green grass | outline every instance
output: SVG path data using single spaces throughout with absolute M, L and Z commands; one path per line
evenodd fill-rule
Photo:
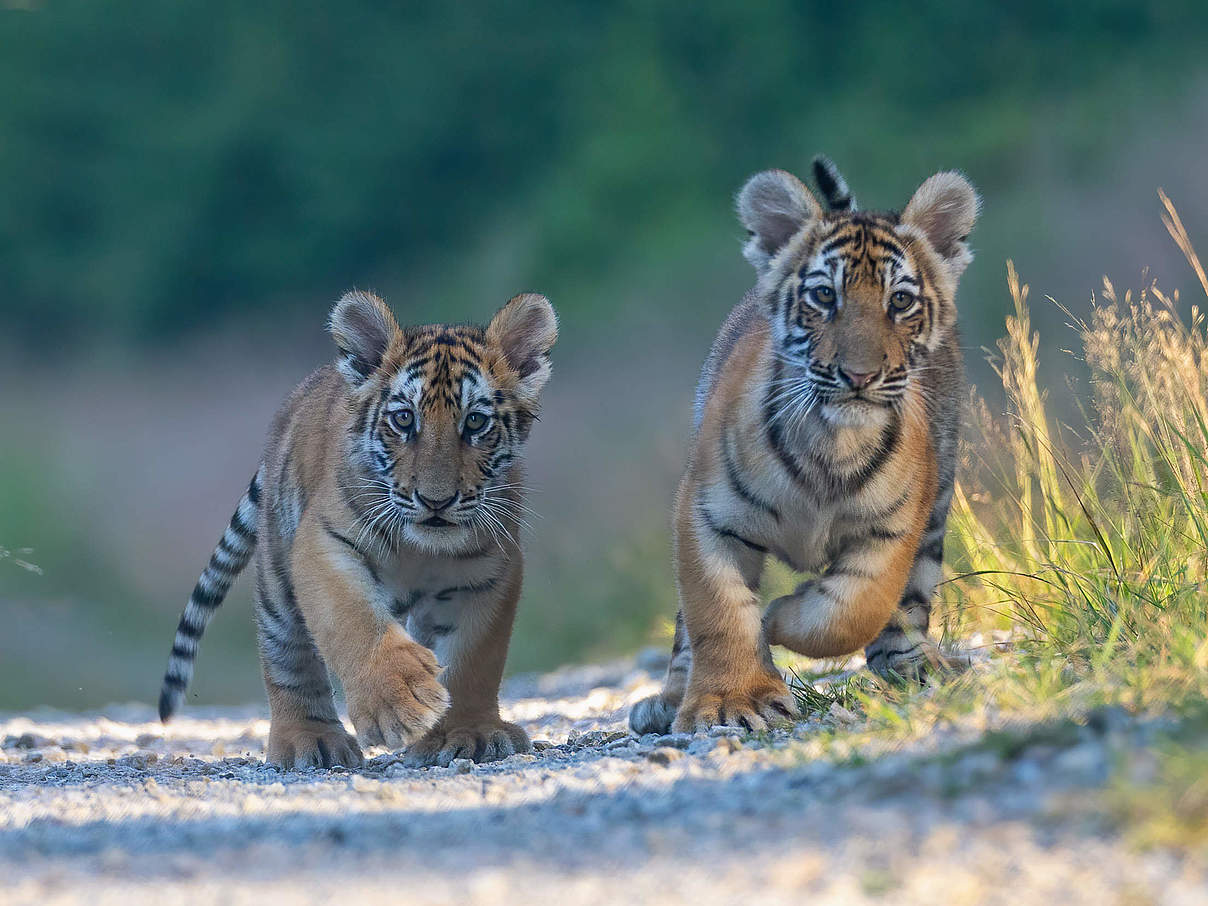
M 1106 281 L 1087 321 L 1062 308 L 1076 333 L 1078 355 L 1089 372 L 1089 394 L 1079 402 L 1080 418 L 1060 423 L 1047 412 L 1047 393 L 1036 366 L 1039 337 L 1031 329 L 1027 289 L 1009 266 L 1009 288 L 1016 307 L 993 361 L 1009 406 L 1004 419 L 992 420 L 985 405 L 975 405 L 977 430 L 967 446 L 964 479 L 958 487 L 949 534 L 949 550 L 959 572 L 943 588 L 948 633 L 960 636 L 972 629 L 1010 628 L 1016 632 L 1020 683 L 1035 696 L 1060 696 L 1087 682 L 1128 707 L 1173 706 L 1204 698 L 1208 660 L 1208 602 L 1204 592 L 1208 563 L 1208 348 L 1201 309 L 1192 303 L 1185 318 L 1178 293 L 1167 295 L 1155 283 L 1120 294 Z M 1164 222 L 1208 293 L 1208 279 L 1173 206 L 1163 194 Z

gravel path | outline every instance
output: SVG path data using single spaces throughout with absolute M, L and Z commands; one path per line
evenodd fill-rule
M 626 663 L 513 680 L 506 691 L 505 716 L 526 726 L 540 751 L 488 765 L 410 770 L 391 753 L 375 752 L 363 772 L 282 773 L 261 763 L 267 723 L 260 708 L 190 708 L 168 728 L 160 727 L 149 707 L 123 706 L 81 716 L 50 711 L 0 717 L 0 903 L 239 903 L 363 901 L 430 903 L 735 903 L 750 896 L 762 903 L 1201 903 L 1208 902 L 1204 866 L 1168 853 L 1140 851 L 1113 833 L 1097 805 L 1113 765 L 1125 754 L 1145 751 L 1155 728 L 1112 713 L 1075 731 L 997 748 L 979 744 L 978 728 L 956 727 L 905 747 L 881 751 L 820 745 L 819 728 L 851 720 L 842 710 L 758 738 L 727 735 L 633 739 L 624 729 L 628 704 L 656 688 L 651 673 Z

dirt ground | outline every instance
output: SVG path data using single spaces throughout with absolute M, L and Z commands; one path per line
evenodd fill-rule
M 958 727 L 917 743 L 868 754 L 818 746 L 820 731 L 853 719 L 841 709 L 771 733 L 633 738 L 624 726 L 628 705 L 655 688 L 656 657 L 515 680 L 506 689 L 505 715 L 528 728 L 538 751 L 486 766 L 456 761 L 450 768 L 406 769 L 397 754 L 378 751 L 360 772 L 283 773 L 261 762 L 267 725 L 263 707 L 190 709 L 165 729 L 147 706 L 120 706 L 82 715 L 49 711 L 0 717 L 0 902 L 36 904 L 342 902 L 471 903 L 736 903 L 922 903 L 1201 904 L 1208 901 L 1205 866 L 1166 851 L 1140 849 L 1106 819 L 1100 804 L 1121 754 L 1145 751 L 1155 727 L 1110 713 L 1071 734 L 1003 748 L 983 745 L 977 729 Z

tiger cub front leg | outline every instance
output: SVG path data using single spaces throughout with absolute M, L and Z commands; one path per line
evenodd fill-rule
M 522 565 L 519 551 L 515 551 L 503 577 L 488 591 L 471 595 L 462 605 L 459 624 L 450 642 L 446 680 L 451 699 L 450 708 L 425 735 L 410 747 L 405 758 L 405 765 L 416 767 L 437 765 L 448 766 L 454 759 L 465 758 L 480 762 L 499 760 L 531 749 L 530 740 L 523 729 L 502 719 L 499 712 L 498 697 L 512 627 L 522 582 Z
M 766 729 L 768 722 L 796 715 L 795 701 L 772 663 L 770 651 L 761 630 L 760 601 L 755 589 L 762 564 L 762 555 L 734 537 L 694 504 L 689 484 L 682 486 L 677 505 L 676 534 L 676 565 L 684 623 L 692 653 L 687 683 L 672 727 L 677 732 L 693 732 L 722 724 L 754 730 Z
M 435 655 L 408 635 L 378 604 L 384 597 L 367 563 L 314 517 L 300 524 L 292 558 L 298 602 L 320 652 L 336 673 L 344 687 L 351 719 L 361 746 L 382 745 L 396 749 L 419 738 L 438 721 L 448 702 L 448 692 L 438 679 L 439 669 Z
M 911 569 L 920 534 L 919 518 L 908 511 L 897 519 L 884 524 L 859 526 L 835 545 L 839 549 L 826 574 L 802 584 L 792 594 L 776 599 L 768 606 L 763 622 L 769 643 L 778 644 L 810 657 L 837 657 L 855 652 L 878 636 L 895 612 Z

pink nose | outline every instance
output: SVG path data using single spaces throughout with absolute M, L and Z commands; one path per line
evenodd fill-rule
M 876 376 L 878 372 L 869 372 L 865 373 L 849 371 L 841 367 L 839 371 L 846 382 L 854 389 L 862 389 L 870 384 Z

